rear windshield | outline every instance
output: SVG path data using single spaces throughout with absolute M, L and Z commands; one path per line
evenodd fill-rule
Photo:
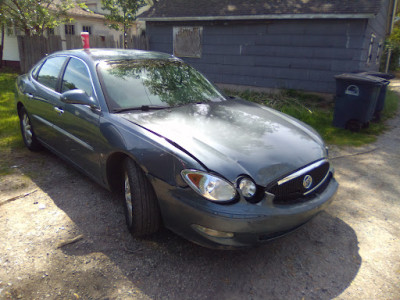
M 98 64 L 97 69 L 107 101 L 109 107 L 111 111 L 115 111 L 144 106 L 176 107 L 190 103 L 207 102 L 211 101 L 215 102 L 224 101 L 224 97 L 205 77 L 193 68 L 179 60 L 168 60 L 142 59 L 140 60 L 126 60 L 102 62 Z

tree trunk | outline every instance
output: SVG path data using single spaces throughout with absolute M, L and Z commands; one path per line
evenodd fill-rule
M 3 65 L 3 53 L 4 45 L 5 31 L 4 33 L 5 29 L 5 27 L 3 23 L 1 26 L 1 37 L 0 54 L 0 69 Z

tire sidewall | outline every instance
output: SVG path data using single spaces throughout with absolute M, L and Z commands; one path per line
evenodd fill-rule
M 126 222 L 129 230 L 133 236 L 138 237 L 146 236 L 155 233 L 159 229 L 161 221 L 160 212 L 157 198 L 153 188 L 142 169 L 131 158 L 127 158 L 124 162 L 123 173 L 123 197 Z M 127 206 L 127 202 L 125 196 L 125 174 L 127 174 L 130 187 L 130 191 L 132 206 L 132 224 L 129 224 L 129 210 Z
M 20 107 L 22 108 L 19 111 L 19 115 L 20 127 L 22 138 L 25 145 L 29 150 L 33 151 L 37 151 L 41 149 L 41 145 L 40 143 L 36 138 L 30 116 L 29 115 L 24 107 Z M 31 136 L 31 141 L 30 143 L 26 140 L 25 131 L 24 127 L 23 122 L 25 116 L 26 116 L 29 122 L 31 128 L 32 138 Z

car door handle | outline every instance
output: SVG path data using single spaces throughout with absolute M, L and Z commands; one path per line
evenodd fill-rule
M 34 97 L 32 93 L 27 93 L 25 94 L 28 98 L 32 99 Z
M 58 107 L 54 107 L 54 110 L 60 115 L 62 115 L 64 112 L 64 110 Z

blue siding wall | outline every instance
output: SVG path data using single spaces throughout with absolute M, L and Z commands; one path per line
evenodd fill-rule
M 375 18 L 368 20 L 367 26 L 365 32 L 365 36 L 359 61 L 359 70 L 378 70 L 382 54 L 384 50 L 383 47 L 386 35 L 387 28 L 388 24 L 388 18 L 390 18 L 390 10 L 393 3 L 391 0 L 384 0 L 382 4 L 380 12 L 377 14 Z M 371 38 L 371 34 L 374 34 L 376 37 L 372 45 L 372 55 L 370 63 L 367 62 L 369 49 Z M 380 50 L 378 50 L 380 42 L 382 46 Z
M 363 58 L 361 52 L 365 46 L 365 31 L 367 27 L 367 20 L 333 20 L 316 19 L 312 20 L 287 20 L 261 21 L 257 23 L 234 23 L 230 22 L 220 23 L 175 23 L 165 22 L 157 23 L 147 22 L 147 33 L 150 39 L 150 50 L 173 53 L 173 26 L 203 26 L 202 47 L 202 58 L 183 58 L 189 63 L 200 70 L 216 83 L 220 83 L 275 88 L 295 89 L 320 92 L 335 92 L 335 81 L 333 76 L 345 72 L 358 71 L 360 67 L 360 62 Z

